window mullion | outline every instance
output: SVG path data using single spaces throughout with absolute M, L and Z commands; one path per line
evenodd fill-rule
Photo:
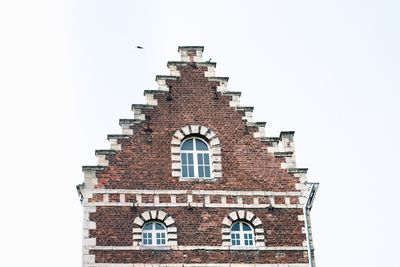
M 194 158 L 193 156 L 194 160 L 194 166 L 193 164 L 194 168 L 194 175 L 197 179 L 199 177 L 198 174 L 198 162 L 197 155 L 197 151 L 194 151 Z

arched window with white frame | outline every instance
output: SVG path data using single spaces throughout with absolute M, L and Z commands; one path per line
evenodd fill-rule
M 241 221 L 240 221 L 233 224 L 232 223 L 230 235 L 231 233 L 231 246 L 246 247 L 250 247 L 255 245 L 254 235 L 254 231 L 251 225 Z
M 162 246 L 167 244 L 167 234 L 166 228 L 162 223 L 155 221 L 151 221 L 144 224 L 142 230 L 142 245 L 147 246 Z
M 182 178 L 211 178 L 211 173 L 212 173 L 210 161 L 210 151 L 209 146 L 206 141 L 200 138 L 196 137 L 192 137 L 184 140 L 181 144 L 180 150 L 181 164 L 181 172 Z

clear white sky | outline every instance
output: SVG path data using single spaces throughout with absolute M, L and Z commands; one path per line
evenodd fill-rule
M 255 106 L 256 120 L 267 121 L 267 136 L 277 136 L 281 130 L 294 130 L 298 165 L 309 168 L 309 180 L 322 183 L 311 214 L 318 266 L 327 267 L 382 266 L 399 267 L 400 221 L 399 195 L 400 181 L 399 169 L 400 33 L 400 1 L 369 1 L 363 0 L 323 1 L 301 0 L 291 1 L 66 1 L 9 1 L 0 2 L 0 109 L 2 150 L 1 154 L 0 191 L 1 211 L 0 228 L 1 266 L 71 267 L 81 265 L 81 207 L 74 187 L 83 180 L 81 165 L 95 164 L 94 149 L 108 148 L 107 134 L 120 132 L 118 118 L 131 118 L 130 104 L 144 103 L 143 89 L 156 89 L 155 74 L 168 74 L 166 61 L 179 59 L 177 45 L 205 45 L 205 57 L 217 62 L 217 75 L 230 77 L 229 89 L 242 91 L 242 104 Z M 136 45 L 144 46 L 144 50 L 136 50 Z

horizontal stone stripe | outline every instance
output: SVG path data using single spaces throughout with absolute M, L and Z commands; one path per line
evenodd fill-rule
M 229 204 L 207 203 L 190 203 L 190 207 L 194 208 L 198 207 L 204 208 L 202 207 L 209 208 L 244 208 L 263 209 L 273 207 L 271 208 L 284 209 L 299 209 L 303 208 L 303 205 L 295 204 L 236 204 Z M 136 203 L 134 207 L 189 207 L 188 203 Z M 113 207 L 117 206 L 124 207 L 131 207 L 132 205 L 131 203 L 121 202 L 85 202 L 83 206 L 88 207 L 106 206 Z
M 302 192 L 283 192 L 261 191 L 233 191 L 211 190 L 142 190 L 120 189 L 93 189 L 92 192 L 94 194 L 119 194 L 117 193 L 124 194 L 169 194 L 178 195 L 182 194 L 203 195 L 224 195 L 228 196 L 232 195 L 249 196 L 302 196 Z
M 252 250 L 278 251 L 307 251 L 307 247 L 299 246 L 290 246 L 268 247 L 244 247 L 210 246 L 175 246 L 177 247 L 160 246 L 160 250 L 170 249 L 171 250 L 247 250 L 245 251 Z M 144 246 L 95 246 L 88 248 L 91 250 L 114 250 L 112 251 L 119 250 L 144 250 L 148 249 L 157 250 L 157 247 L 153 246 L 147 248 Z

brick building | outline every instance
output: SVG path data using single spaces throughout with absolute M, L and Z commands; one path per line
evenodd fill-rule
M 132 104 L 134 119 L 121 119 L 122 134 L 108 135 L 111 146 L 109 150 L 96 150 L 98 166 L 83 166 L 84 183 L 77 186 L 84 209 L 83 240 L 83 267 L 181 266 L 243 266 L 296 267 L 315 266 L 309 214 L 318 184 L 307 183 L 306 175 L 307 169 L 296 167 L 293 138 L 294 131 L 281 132 L 280 137 L 264 137 L 265 123 L 252 121 L 253 107 L 240 106 L 240 92 L 227 91 L 228 78 L 215 76 L 216 63 L 202 61 L 203 46 L 178 47 L 182 60 L 167 63 L 170 75 L 157 75 L 158 90 L 144 90 L 147 104 Z

